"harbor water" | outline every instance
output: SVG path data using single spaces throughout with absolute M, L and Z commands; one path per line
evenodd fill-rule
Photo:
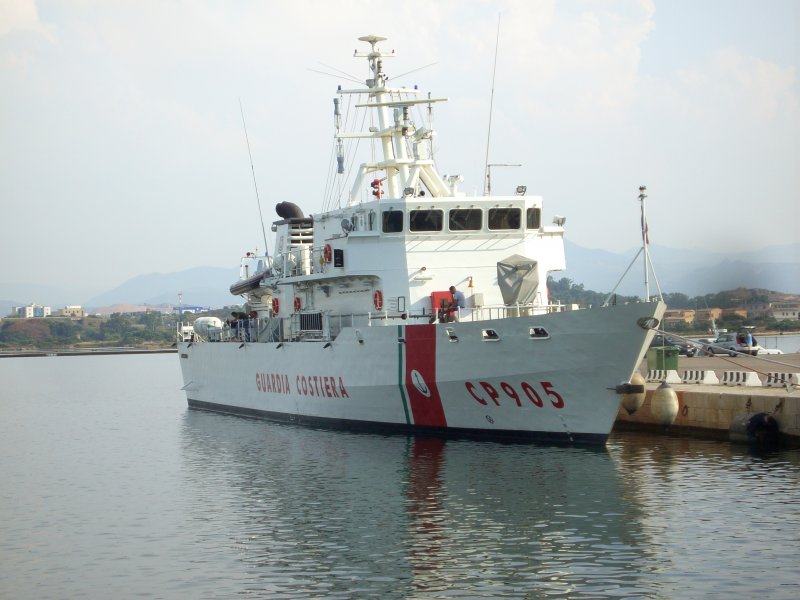
M 800 335 L 796 334 L 787 334 L 783 335 L 777 334 L 757 334 L 757 338 L 758 344 L 767 349 L 776 349 L 780 350 L 784 353 L 796 353 L 800 352 Z
M 800 451 L 790 450 L 760 453 L 726 442 L 624 433 L 613 435 L 606 447 L 593 449 L 360 434 L 302 428 L 187 409 L 176 355 L 0 358 L 0 598 L 512 598 L 635 597 L 658 598 L 800 597 Z

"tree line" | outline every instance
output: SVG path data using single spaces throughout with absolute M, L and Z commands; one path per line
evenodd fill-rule
M 692 309 L 697 310 L 711 308 L 747 308 L 755 305 L 784 300 L 787 295 L 759 289 L 739 288 L 732 290 L 692 297 L 682 293 L 664 293 L 664 300 L 669 309 Z M 582 284 L 577 284 L 567 277 L 556 280 L 551 277 L 547 279 L 551 302 L 559 301 L 565 304 L 577 304 L 582 307 L 601 306 L 606 299 L 607 294 L 586 290 Z M 739 315 L 731 314 L 716 320 L 716 327 L 735 330 L 745 325 L 754 325 L 758 330 L 781 331 L 800 331 L 800 321 L 778 320 L 771 317 L 743 317 Z M 679 323 L 670 328 L 676 332 L 695 333 L 706 332 L 711 326 L 710 321 L 700 321 L 693 324 Z M 611 299 L 619 303 L 634 302 L 638 301 L 638 297 L 621 295 Z
M 62 317 L 21 319 L 15 318 L 4 319 L 0 327 L 0 348 L 14 349 L 25 348 L 54 348 L 82 346 L 167 346 L 175 342 L 177 321 L 190 321 L 197 315 L 165 315 L 156 311 L 136 313 L 115 313 L 107 317 L 88 316 L 78 320 Z M 742 288 L 691 298 L 681 293 L 664 294 L 665 301 L 670 309 L 741 308 L 775 300 L 768 291 Z M 548 281 L 550 301 L 578 305 L 584 308 L 602 306 L 608 294 L 585 289 L 584 284 L 577 284 L 567 277 L 556 280 L 551 277 Z M 754 325 L 759 331 L 800 331 L 800 321 L 777 321 L 769 317 L 747 318 L 736 315 L 727 315 L 716 322 L 717 327 L 736 331 L 743 325 Z M 678 323 L 670 328 L 677 333 L 706 333 L 711 324 L 705 320 L 694 324 Z M 618 295 L 611 298 L 610 303 L 638 302 L 638 297 Z M 225 320 L 230 313 L 231 307 L 207 313 Z
M 176 317 L 152 311 L 139 313 L 115 313 L 107 317 L 89 316 L 76 320 L 65 317 L 55 317 L 20 319 L 4 319 L 0 328 L 0 347 L 11 348 L 54 348 L 80 346 L 140 346 L 144 345 L 167 346 L 175 341 Z

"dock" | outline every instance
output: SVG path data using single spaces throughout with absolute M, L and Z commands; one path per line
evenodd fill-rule
M 680 378 L 688 371 L 712 371 L 721 383 L 727 372 L 755 373 L 740 380 L 750 380 L 748 385 L 733 383 L 729 385 L 694 383 L 669 383 L 678 398 L 678 413 L 673 423 L 667 426 L 655 419 L 651 410 L 652 397 L 661 382 L 647 382 L 644 404 L 631 415 L 621 405 L 615 425 L 615 430 L 643 430 L 723 439 L 728 438 L 732 423 L 749 415 L 765 413 L 776 420 L 783 442 L 793 445 L 800 445 L 800 385 L 765 386 L 770 372 L 800 373 L 800 353 L 765 356 L 763 357 L 680 357 L 677 373 Z M 648 372 L 644 363 L 639 370 L 646 379 Z M 752 385 L 754 380 L 761 385 Z

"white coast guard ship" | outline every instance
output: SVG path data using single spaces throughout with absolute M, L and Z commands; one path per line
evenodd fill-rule
M 457 190 L 458 177 L 441 177 L 429 150 L 433 133 L 415 113 L 445 99 L 417 96 L 417 90 L 390 86 L 382 63 L 393 55 L 378 48 L 384 38 L 372 35 L 359 38 L 370 47 L 354 56 L 367 59 L 370 72 L 363 88 L 338 91 L 334 103 L 336 169 L 340 175 L 346 170 L 345 141 L 371 142 L 378 157 L 359 165 L 349 196 L 336 207 L 307 217 L 290 201 L 278 204 L 273 255 L 245 258 L 241 280 L 231 286 L 232 294 L 246 296 L 248 317 L 226 325 L 183 328 L 178 345 L 188 403 L 193 408 L 261 417 L 300 424 L 371 430 L 480 435 L 576 442 L 604 442 L 614 422 L 621 399 L 664 311 L 664 304 L 647 302 L 580 310 L 550 304 L 546 284 L 548 272 L 564 269 L 563 219 L 542 225 L 542 198 L 525 195 L 524 187 L 507 196 L 469 196 Z M 450 313 L 439 309 L 452 299 L 448 290 L 452 284 L 465 294 L 465 306 Z M 345 132 L 341 115 L 354 112 L 367 131 Z

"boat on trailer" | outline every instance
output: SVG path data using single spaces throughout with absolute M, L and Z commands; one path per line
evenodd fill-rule
M 294 202 L 278 203 L 272 254 L 244 256 L 240 280 L 231 285 L 231 293 L 245 297 L 247 317 L 199 332 L 179 325 L 178 348 L 188 405 L 193 408 L 258 417 L 299 424 L 371 431 L 480 436 L 580 443 L 604 443 L 615 421 L 622 394 L 643 390 L 629 383 L 664 313 L 664 302 L 643 302 L 581 310 L 549 301 L 547 274 L 564 269 L 564 218 L 542 224 L 543 198 L 529 195 L 522 185 L 510 195 L 468 195 L 458 190 L 459 176 L 440 176 L 432 152 L 433 132 L 425 118 L 443 98 L 419 97 L 417 88 L 390 87 L 383 62 L 395 54 L 379 49 L 385 38 L 372 35 L 358 38 L 368 46 L 354 55 L 367 61 L 369 71 L 363 87 L 338 90 L 334 101 L 334 171 L 343 176 L 356 155 L 346 150 L 346 143 L 370 145 L 374 152 L 358 166 L 351 189 L 320 212 L 306 216 Z M 345 128 L 345 114 L 369 127 L 354 132 Z M 463 293 L 463 306 L 454 306 L 451 285 Z

